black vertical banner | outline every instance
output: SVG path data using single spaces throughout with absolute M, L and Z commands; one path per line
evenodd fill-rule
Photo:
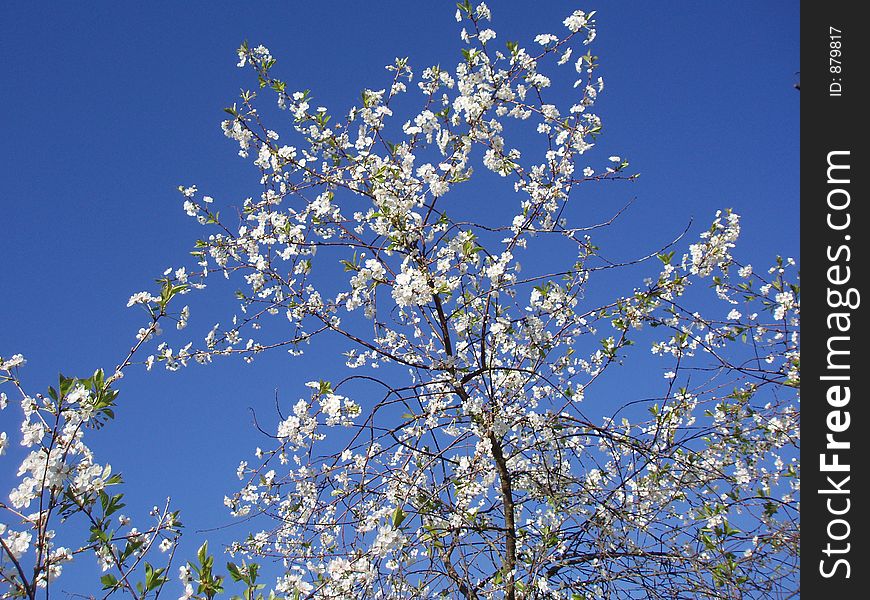
M 866 598 L 870 592 L 870 563 L 866 559 L 870 545 L 866 523 L 870 494 L 870 415 L 868 411 L 868 358 L 867 305 L 870 301 L 868 240 L 870 221 L 865 206 L 868 176 L 866 127 L 868 102 L 864 71 L 870 63 L 865 27 L 859 14 L 862 3 L 839 1 L 823 4 L 803 3 L 801 19 L 801 127 L 802 397 L 801 587 L 807 598 Z

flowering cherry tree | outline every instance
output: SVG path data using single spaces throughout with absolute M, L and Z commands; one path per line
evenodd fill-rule
M 433 66 L 416 72 L 407 58 L 396 59 L 382 88 L 365 89 L 357 106 L 335 113 L 275 76 L 276 60 L 264 46 L 241 45 L 238 66 L 254 70 L 261 91 L 244 91 L 221 128 L 258 170 L 260 187 L 229 220 L 215 198 L 183 185 L 184 210 L 209 230 L 192 251 L 197 262 L 166 270 L 159 291 L 133 294 L 129 304 L 146 309 L 149 319 L 137 336 L 137 345 L 155 348 L 143 363 L 173 370 L 235 354 L 249 362 L 265 351 L 318 352 L 322 337 L 344 346 L 340 361 L 311 379 L 297 400 L 281 406 L 276 424 L 263 430 L 267 442 L 238 466 L 242 489 L 224 500 L 229 510 L 255 528 L 228 549 L 246 560 L 227 571 L 255 597 L 258 560 L 282 565 L 272 593 L 286 598 L 785 598 L 798 587 L 798 487 L 799 292 L 789 258 L 759 272 L 732 255 L 741 229 L 738 215 L 724 209 L 694 244 L 674 239 L 631 261 L 614 261 L 593 239 L 598 230 L 617 226 L 620 210 L 604 223 L 584 223 L 583 190 L 598 181 L 634 179 L 626 159 L 592 153 L 603 126 L 593 107 L 605 86 L 590 46 L 595 37 L 594 13 L 574 11 L 555 32 L 538 35 L 529 46 L 502 40 L 490 26 L 490 8 L 459 3 L 461 58 L 454 70 Z M 42 418 L 66 471 L 46 480 L 51 449 L 40 453 L 16 497 L 38 498 L 38 492 L 92 518 L 113 479 L 78 445 L 77 428 L 110 407 L 109 382 L 99 373 L 89 380 L 63 380 L 57 397 L 25 406 L 26 428 L 36 410 L 55 415 L 57 426 Z M 173 308 L 183 296 L 201 294 L 215 275 L 237 281 L 238 310 L 196 342 L 155 339 L 167 318 L 182 330 L 191 318 L 189 308 Z M 28 546 L 21 529 L 4 533 L 4 577 L 25 595 L 60 562 L 38 518 L 19 515 L 34 530 L 39 580 L 13 571 Z M 195 560 L 180 568 L 185 597 L 212 598 L 224 589 L 205 545 Z M 653 362 L 664 375 L 657 387 L 616 392 L 607 380 L 627 375 L 633 360 Z M 107 589 L 134 592 L 113 541 L 98 539 L 92 544 L 121 575 L 104 581 Z M 175 540 L 177 516 L 165 509 L 149 531 L 123 540 Z M 613 293 L 613 272 L 639 273 L 635 286 Z M 272 126 L 259 104 L 265 95 L 284 112 Z M 140 594 L 159 593 L 167 574 L 147 566 L 155 584 Z M 471 179 L 486 178 L 486 198 L 472 198 Z M 485 219 L 474 218 L 469 201 L 493 207 Z

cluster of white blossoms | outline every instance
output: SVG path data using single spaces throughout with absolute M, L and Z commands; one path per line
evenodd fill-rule
M 64 565 L 78 555 L 89 553 L 95 556 L 105 574 L 102 582 L 107 590 L 120 589 L 135 590 L 137 569 L 152 543 L 158 540 L 161 551 L 174 547 L 177 532 L 176 512 L 158 511 L 154 525 L 143 533 L 129 527 L 129 520 L 123 517 L 113 524 L 112 515 L 123 506 L 122 494 L 109 494 L 110 488 L 121 482 L 120 476 L 112 473 L 111 465 L 98 463 L 84 440 L 86 430 L 101 427 L 111 418 L 116 393 L 110 389 L 111 380 L 98 371 L 86 379 L 60 377 L 57 387 L 49 387 L 47 395 L 25 393 L 19 378 L 18 369 L 26 362 L 21 354 L 5 359 L 0 356 L 0 382 L 13 387 L 19 396 L 22 415 L 20 426 L 20 450 L 8 449 L 9 437 L 7 432 L 0 433 L 0 454 L 21 455 L 16 475 L 18 481 L 8 494 L 8 504 L 0 499 L 3 523 L 0 527 L 0 579 L 6 587 L 4 597 L 34 598 L 38 588 L 45 588 L 62 574 Z M 77 530 L 63 524 L 79 515 L 87 527 Z M 0 410 L 6 410 L 10 399 L 5 391 L 0 396 Z M 89 529 L 91 537 L 74 537 Z
M 407 263 L 403 263 L 401 272 L 396 275 L 394 283 L 391 293 L 396 304 L 401 307 L 406 307 L 419 306 L 427 303 L 432 296 L 433 288 L 431 288 L 425 274 L 413 266 Z
M 691 273 L 704 277 L 709 276 L 718 265 L 727 264 L 731 261 L 730 251 L 734 246 L 740 232 L 739 215 L 730 211 L 723 217 L 720 210 L 709 230 L 702 234 L 703 242 L 691 245 L 689 249 L 689 254 L 684 257 L 684 263 L 689 260 Z
M 308 598 L 406 598 L 410 597 L 537 598 L 606 597 L 606 589 L 641 591 L 663 584 L 675 596 L 734 589 L 749 578 L 775 590 L 793 585 L 797 561 L 798 425 L 795 394 L 799 379 L 799 287 L 789 282 L 788 260 L 766 279 L 734 259 L 740 216 L 725 210 L 679 260 L 672 251 L 658 254 L 662 268 L 642 285 L 597 302 L 614 262 L 587 235 L 603 225 L 586 223 L 577 197 L 593 181 L 634 179 L 623 156 L 609 156 L 597 169 L 585 164 L 604 125 L 592 110 L 605 88 L 589 46 L 596 35 L 593 13 L 575 11 L 564 19 L 561 33 L 541 33 L 527 49 L 494 32 L 488 5 L 459 4 L 462 61 L 453 69 L 432 65 L 417 74 L 406 58 L 387 66 L 392 81 L 364 90 L 359 103 L 341 114 L 315 104 L 311 91 L 293 91 L 272 73 L 277 60 L 263 46 L 239 48 L 240 65 L 254 69 L 263 92 L 244 91 L 221 128 L 257 170 L 261 190 L 244 200 L 238 224 L 220 218 L 213 198 L 183 185 L 184 211 L 211 230 L 195 247 L 196 268 L 166 271 L 160 295 L 135 294 L 129 303 L 144 305 L 153 321 L 139 338 L 154 334 L 171 296 L 204 287 L 213 273 L 237 281 L 238 312 L 207 332 L 203 344 L 162 342 L 147 366 L 161 361 L 170 370 L 236 353 L 246 360 L 275 347 L 295 355 L 318 347 L 322 333 L 341 341 L 350 372 L 310 384 L 311 397 L 298 400 L 276 425 L 273 447 L 240 464 L 241 489 L 224 500 L 234 515 L 265 525 L 230 548 L 233 553 L 280 558 L 286 567 L 274 589 Z M 647 343 L 664 366 L 652 388 L 627 397 L 606 384 L 625 370 L 634 343 Z M 267 128 L 257 107 L 258 95 L 273 92 L 290 125 Z M 462 186 L 482 167 L 506 180 L 479 200 Z M 701 312 L 687 308 L 694 281 L 711 282 L 714 293 Z M 574 91 L 568 100 L 556 89 L 565 70 Z M 626 266 L 640 270 L 650 263 L 640 257 Z M 189 308 L 174 317 L 187 326 Z

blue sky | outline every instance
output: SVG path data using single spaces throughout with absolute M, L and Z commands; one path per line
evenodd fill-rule
M 239 199 L 257 193 L 256 175 L 221 132 L 222 108 L 235 101 L 239 88 L 256 86 L 249 72 L 234 68 L 240 41 L 267 45 L 278 60 L 277 73 L 294 88 L 312 90 L 317 102 L 343 111 L 357 100 L 363 87 L 383 88 L 388 78 L 383 68 L 397 56 L 410 56 L 412 66 L 455 65 L 460 43 L 451 3 L 261 2 L 245 6 L 226 2 L 151 2 L 41 3 L 6 1 L 0 7 L 0 80 L 6 115 L 0 140 L 0 243 L 3 323 L 0 329 L 0 356 L 21 352 L 29 359 L 23 379 L 34 393 L 55 381 L 57 372 L 84 376 L 100 366 L 110 370 L 132 342 L 142 316 L 124 306 L 130 294 L 145 288 L 168 266 L 180 266 L 201 229 L 182 213 L 177 186 L 195 184 L 217 198 Z M 695 235 L 719 208 L 732 207 L 744 217 L 741 255 L 762 266 L 777 253 L 798 256 L 799 93 L 793 88 L 799 68 L 799 3 L 789 1 L 708 3 L 681 1 L 663 4 L 634 1 L 585 5 L 561 2 L 530 2 L 491 1 L 498 40 L 516 39 L 528 45 L 536 33 L 561 30 L 561 20 L 575 8 L 597 10 L 598 36 L 593 47 L 607 86 L 596 107 L 606 126 L 593 157 L 601 165 L 612 153 L 627 157 L 642 177 L 633 185 L 588 190 L 589 221 L 634 197 L 637 201 L 610 242 L 613 255 L 625 257 L 652 249 L 679 233 L 691 218 Z M 170 495 L 184 513 L 191 545 L 202 536 L 194 532 L 229 522 L 221 498 L 235 489 L 235 466 L 262 442 L 251 424 L 251 407 L 265 422 L 272 422 L 275 391 L 287 402 L 296 398 L 314 359 L 293 362 L 281 353 L 260 358 L 251 366 L 233 362 L 176 373 L 131 371 L 122 383 L 117 423 L 92 438 L 92 447 L 126 476 L 130 501 L 145 511 Z M 0 489 L 11 488 L 13 469 L 9 456 L 0 458 Z M 16 429 L 14 410 L 0 414 L 1 430 Z M 219 541 L 233 535 L 222 531 L 210 535 Z

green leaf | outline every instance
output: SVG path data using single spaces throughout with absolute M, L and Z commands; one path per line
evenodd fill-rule
M 398 529 L 406 517 L 408 513 L 405 513 L 401 507 L 397 506 L 392 516 L 393 528 Z
M 200 564 L 205 564 L 208 554 L 208 541 L 204 541 L 200 547 L 197 552 L 197 557 Z
M 104 590 L 108 589 L 113 588 L 119 583 L 116 577 L 111 574 L 104 574 L 100 579 L 100 581 L 103 585 Z
M 228 562 L 226 566 L 229 573 L 233 581 L 237 582 L 245 580 L 245 578 L 241 572 L 238 566 L 231 562 Z
M 156 569 L 155 570 L 151 564 L 146 562 L 145 565 L 145 591 L 151 591 L 157 588 L 167 581 L 168 577 L 162 577 L 162 573 L 166 570 L 162 568 Z
M 343 265 L 345 273 L 346 272 L 350 271 L 357 272 L 360 270 L 358 266 L 354 264 L 347 260 L 343 259 L 338 262 Z

